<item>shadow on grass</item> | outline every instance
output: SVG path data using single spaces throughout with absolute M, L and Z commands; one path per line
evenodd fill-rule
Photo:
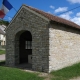
M 43 77 L 39 77 L 38 74 L 24 71 L 20 69 L 7 67 L 1 66 L 0 67 L 0 80 L 44 80 L 44 78 Z M 2 61 L 1 64 L 3 64 Z
M 22 70 L 21 69 L 21 65 L 19 65 L 19 68 L 14 67 L 13 69 L 13 67 L 9 67 L 5 65 L 5 61 L 0 61 L 0 80 L 44 80 L 44 77 L 42 77 L 38 76 L 38 73 L 35 73 L 34 71 L 34 73 Z M 5 77 L 5 75 L 6 75 L 6 76 Z
M 5 61 L 0 61 L 0 66 L 5 66 Z
M 19 64 L 14 66 L 7 66 L 5 63 L 5 61 L 0 61 L 0 66 L 8 67 L 21 69 L 26 70 L 32 70 L 32 65 L 28 63 Z

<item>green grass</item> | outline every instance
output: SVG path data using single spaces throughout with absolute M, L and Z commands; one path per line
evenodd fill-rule
M 78 64 L 75 64 L 72 66 L 64 68 L 60 70 L 51 72 L 52 76 L 53 75 L 55 76 L 51 79 L 54 80 L 68 80 L 72 78 L 80 76 L 80 63 L 76 63 Z
M 41 78 L 43 77 L 39 77 L 39 74 L 34 72 L 34 73 L 22 71 L 21 69 L 6 67 L 0 66 L 0 80 L 44 80 L 45 78 L 45 80 L 49 77 L 48 76 Z M 76 63 L 78 64 L 75 64 L 69 67 L 63 68 L 63 69 L 51 72 L 50 74 L 51 78 L 50 76 L 49 80 L 67 80 L 71 79 L 75 77 L 79 77 L 80 75 L 80 63 Z M 1 61 L 3 62 L 0 62 L 0 65 L 4 65 L 5 63 L 5 61 Z
M 5 50 L 0 50 L 0 55 L 5 54 Z
M 43 80 L 43 78 L 39 77 L 38 78 L 38 74 L 27 72 L 23 71 L 19 69 L 14 68 L 4 67 L 0 66 L 0 80 Z

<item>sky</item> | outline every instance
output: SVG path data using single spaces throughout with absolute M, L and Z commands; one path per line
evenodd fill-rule
M 8 0 L 13 7 L 15 7 L 11 9 L 6 15 L 4 18 L 4 20 L 8 20 L 8 21 L 11 21 L 12 18 L 14 17 L 14 16 L 17 12 L 21 6 L 22 4 L 25 4 L 29 6 L 36 8 L 45 12 L 47 12 L 56 16 L 59 16 L 59 17 L 72 21 L 77 24 L 80 25 L 80 7 L 79 7 L 80 6 L 80 0 Z M 2 2 L 3 0 L 0 0 L 0 9 L 2 5 Z M 71 9 L 76 8 L 77 9 L 71 10 Z M 66 11 L 69 11 L 69 12 L 66 12 Z M 71 11 L 69 11 L 70 9 Z M 65 11 L 66 13 L 64 13 Z M 78 7 L 78 8 L 75 7 Z M 16 8 L 14 9 L 14 8 Z M 17 9 L 15 10 L 15 9 Z

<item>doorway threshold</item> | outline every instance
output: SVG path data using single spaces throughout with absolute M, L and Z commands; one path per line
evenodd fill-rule
M 21 63 L 23 64 L 19 64 L 14 67 L 22 69 L 27 70 L 32 70 L 32 64 L 28 63 Z

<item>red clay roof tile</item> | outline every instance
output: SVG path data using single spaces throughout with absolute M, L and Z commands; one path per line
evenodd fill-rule
M 54 21 L 60 23 L 73 27 L 80 29 L 80 26 L 73 22 L 67 20 L 53 15 L 45 12 L 32 7 L 28 6 L 25 5 L 25 6 L 34 11 L 44 16 L 50 20 L 50 21 Z

